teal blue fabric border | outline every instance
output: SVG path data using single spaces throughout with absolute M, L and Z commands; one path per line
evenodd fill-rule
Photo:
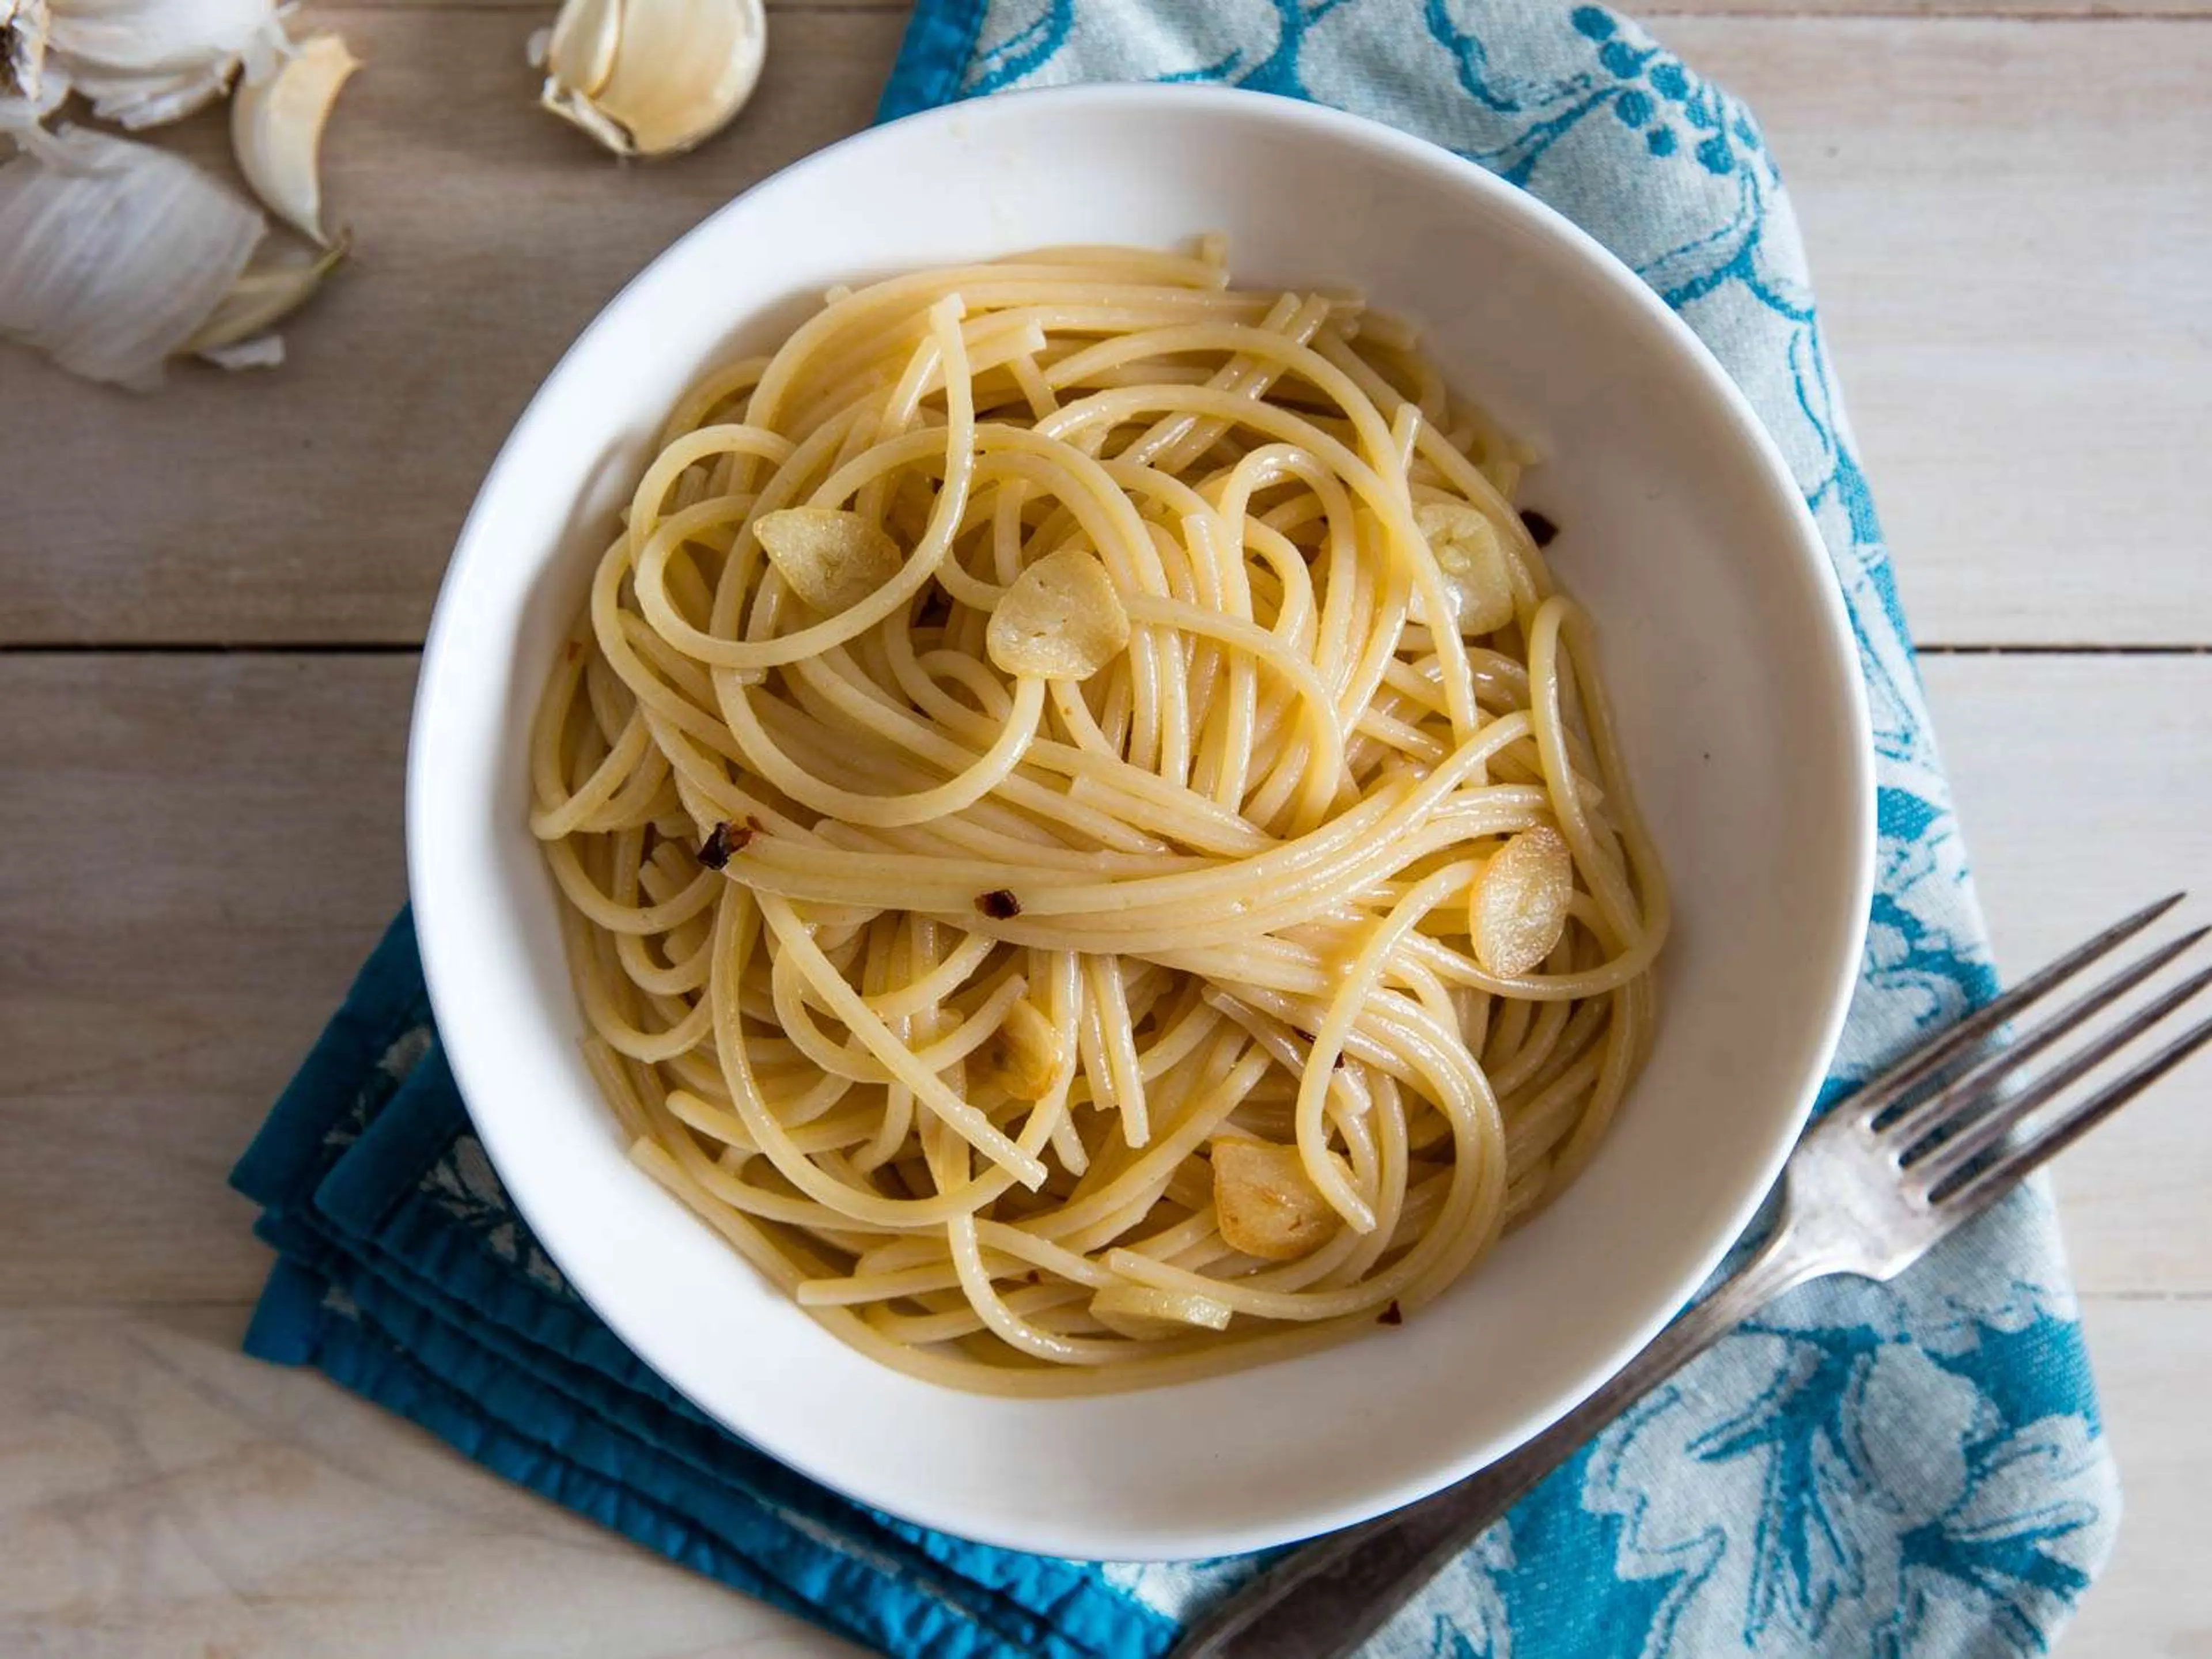
M 1093 1566 L 976 1546 L 870 1510 L 817 1486 L 724 1432 L 638 1360 L 568 1288 L 499 1192 L 430 1026 L 410 916 L 402 912 L 233 1175 L 233 1185 L 264 1207 L 256 1231 L 281 1255 L 245 1336 L 246 1351 L 274 1364 L 310 1365 L 439 1436 L 475 1461 L 678 1561 L 887 1653 L 961 1659 L 1157 1659 L 1175 1638 L 1175 1621 L 1116 1591 Z
M 892 72 L 878 104 L 874 119 L 880 124 L 954 100 L 958 96 L 963 73 L 974 52 L 988 10 L 988 0 L 922 0 L 914 9 Z

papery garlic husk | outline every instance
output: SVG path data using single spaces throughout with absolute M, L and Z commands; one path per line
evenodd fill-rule
M 46 80 L 44 67 L 51 22 L 47 0 L 0 0 L 0 103 L 36 106 L 41 102 Z M 46 108 L 49 110 L 60 101 L 55 98 Z
M 266 332 L 231 345 L 208 348 L 196 354 L 204 360 L 228 371 L 282 367 L 286 360 L 286 351 L 282 336 Z
M 234 152 L 246 181 L 272 213 L 319 245 L 330 244 L 320 223 L 319 143 L 337 91 L 360 65 L 338 34 L 325 33 L 312 37 L 264 70 L 251 64 L 231 100 L 231 127 Z
M 50 0 L 49 60 L 62 68 L 99 117 L 134 130 L 174 120 L 223 94 L 245 56 L 264 43 L 283 42 L 276 0 Z
M 0 89 L 0 140 L 10 141 L 19 149 L 37 152 L 52 146 L 52 137 L 44 129 L 45 121 L 68 99 L 72 89 L 67 76 L 56 68 L 43 65 L 31 75 L 36 84 L 35 93 L 12 93 Z M 0 82 L 9 82 L 12 77 L 0 72 Z M 22 86 L 22 80 L 14 80 L 13 84 Z
M 236 283 L 266 232 L 258 210 L 190 162 L 168 152 L 87 129 L 65 125 L 0 167 L 0 334 L 40 349 L 72 374 L 143 390 L 159 383 L 164 362 L 185 343 Z
M 584 130 L 619 156 L 659 156 L 686 151 L 718 131 L 739 112 L 755 88 L 765 58 L 766 21 L 762 0 L 567 0 L 547 40 L 532 42 L 548 74 L 540 100 L 545 107 Z
M 237 348 L 252 345 L 276 324 L 307 301 L 349 251 L 349 240 L 342 234 L 334 244 L 307 258 L 279 252 L 254 260 L 179 349 L 204 356 L 227 366 L 274 366 L 262 360 L 267 348 L 242 355 Z

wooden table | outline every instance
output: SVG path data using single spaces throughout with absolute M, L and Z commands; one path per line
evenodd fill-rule
M 542 10 L 479 0 L 314 7 L 367 60 L 329 135 L 325 198 L 358 234 L 358 258 L 290 333 L 291 362 L 266 377 L 187 370 L 145 399 L 76 384 L 13 349 L 0 355 L 0 1652 L 86 1656 L 802 1655 L 845 1650 L 516 1491 L 319 1378 L 241 1359 L 235 1345 L 268 1261 L 222 1176 L 403 894 L 399 780 L 416 646 L 459 520 L 508 423 L 573 334 L 647 258 L 742 186 L 866 121 L 903 21 L 891 0 L 781 6 L 759 98 L 732 132 L 680 164 L 623 170 L 532 108 L 521 46 Z M 1806 222 L 1836 348 L 1886 514 L 2002 963 L 2016 972 L 2155 891 L 2212 875 L 2212 562 L 2204 555 L 2212 345 L 2212 15 L 2196 0 L 1711 0 L 1703 13 L 1656 21 L 1668 42 L 1762 111 Z M 2212 1066 L 2200 1066 L 2067 1159 L 2060 1176 L 2076 1271 L 2130 1508 L 2116 1565 L 2087 1601 L 2075 1650 L 2127 1656 L 2212 1653 L 2212 1449 L 2201 1381 L 2212 1368 L 2212 1219 L 2198 1196 L 2212 1146 Z M 200 119 L 181 142 L 218 156 L 220 122 Z

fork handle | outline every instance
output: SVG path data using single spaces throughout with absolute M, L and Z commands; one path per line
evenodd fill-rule
M 1783 1291 L 1830 1269 L 1784 1220 L 1741 1271 L 1681 1316 L 1588 1399 L 1513 1452 L 1438 1492 L 1382 1517 L 1325 1535 L 1297 1549 L 1231 1597 L 1189 1632 L 1170 1659 L 1347 1659 L 1484 1530 L 1633 1402 Z

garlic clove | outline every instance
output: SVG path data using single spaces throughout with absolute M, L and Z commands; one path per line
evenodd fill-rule
M 1574 869 L 1571 848 L 1557 830 L 1539 824 L 1511 836 L 1480 870 L 1470 890 L 1469 932 L 1475 958 L 1487 972 L 1503 977 L 1516 977 L 1539 969 L 1563 937 L 1572 904 Z
M 1112 1284 L 1097 1290 L 1089 1305 L 1089 1311 L 1109 1329 L 1133 1339 L 1146 1340 L 1188 1335 L 1200 1328 L 1218 1331 L 1228 1328 L 1233 1311 L 1226 1304 L 1202 1294 L 1138 1285 Z
M 94 114 L 134 130 L 175 119 L 222 95 L 243 56 L 262 43 L 283 37 L 275 0 L 46 0 L 50 13 L 48 49 L 52 60 L 69 74 L 77 90 L 92 101 Z
M 266 231 L 257 210 L 183 158 L 142 143 L 65 125 L 0 167 L 0 334 L 40 349 L 71 374 L 141 389 L 158 384 L 165 360 L 182 346 L 238 279 Z
M 541 96 L 543 106 L 586 131 L 618 156 L 659 156 L 685 151 L 722 129 L 746 103 L 757 81 L 765 56 L 766 21 L 762 0 L 566 0 L 544 51 L 547 76 Z
M 623 27 L 623 0 L 576 0 L 562 9 L 545 42 L 539 64 L 564 85 L 587 96 L 599 92 L 613 72 Z
M 349 252 L 349 240 L 343 235 L 311 260 L 276 258 L 257 262 L 241 273 L 179 350 L 199 355 L 235 367 L 219 355 L 252 343 L 312 296 L 325 277 Z
M 319 148 L 322 133 L 340 88 L 361 65 L 338 35 L 326 33 L 310 38 L 261 76 L 249 70 L 231 101 L 231 130 L 234 150 L 244 177 L 270 212 L 319 245 L 330 245 L 320 222 Z
M 807 605 L 827 617 L 842 613 L 892 579 L 903 560 L 897 544 L 880 527 L 855 512 L 811 506 L 775 509 L 754 520 L 751 527 L 769 560 L 793 592 Z
M 1087 680 L 1127 649 L 1131 637 L 1131 621 L 1110 575 L 1096 555 L 1084 550 L 1060 548 L 1022 569 L 997 603 L 987 628 L 986 647 L 992 663 L 1008 675 L 1065 681 Z

